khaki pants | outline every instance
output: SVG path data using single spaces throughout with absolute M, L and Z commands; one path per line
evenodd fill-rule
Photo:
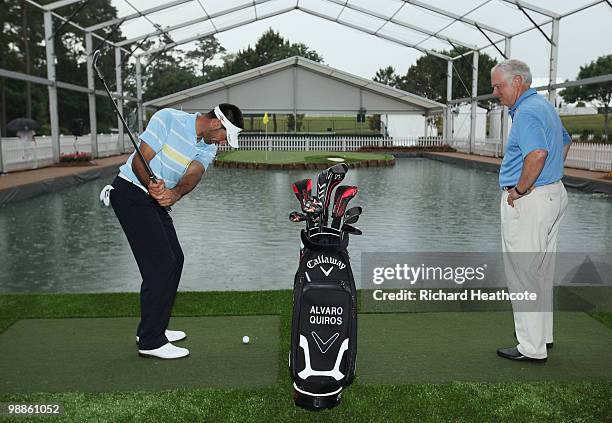
M 534 358 L 547 358 L 546 343 L 553 342 L 553 329 L 552 296 L 556 249 L 559 226 L 568 204 L 567 193 L 563 184 L 559 182 L 535 188 L 531 193 L 514 201 L 514 208 L 507 204 L 508 192 L 502 192 L 500 208 L 501 220 L 502 249 L 504 253 L 504 263 L 509 291 L 530 291 L 538 294 L 538 311 L 524 311 L 529 309 L 525 303 L 519 304 L 513 303 L 514 318 L 516 335 L 519 343 L 517 347 L 521 354 Z

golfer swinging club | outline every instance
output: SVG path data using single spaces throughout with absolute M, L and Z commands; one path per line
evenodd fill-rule
M 140 136 L 140 151 L 157 178 L 150 178 L 145 166 L 135 150 L 121 168 L 112 185 L 104 188 L 101 199 L 106 195 L 108 206 L 108 198 L 127 238 L 139 268 L 143 280 L 140 293 L 141 318 L 136 334 L 140 356 L 167 359 L 175 359 L 189 356 L 189 350 L 171 344 L 186 338 L 186 333 L 167 329 L 181 275 L 184 257 L 172 220 L 167 209 L 195 188 L 217 153 L 217 146 L 227 144 L 238 149 L 238 135 L 244 126 L 242 113 L 238 107 L 224 102 L 205 114 L 192 114 L 168 108 L 160 110 L 152 116 L 146 129 Z

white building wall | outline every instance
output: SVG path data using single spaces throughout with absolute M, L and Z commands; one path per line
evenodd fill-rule
M 435 125 L 431 124 L 426 128 L 426 117 L 422 115 L 397 115 L 390 114 L 386 115 L 381 115 L 381 121 L 387 125 L 388 136 L 396 138 L 411 137 L 437 136 L 437 129 Z
M 597 115 L 599 110 L 595 107 L 581 107 L 569 106 L 565 105 L 557 109 L 561 116 L 584 115 Z

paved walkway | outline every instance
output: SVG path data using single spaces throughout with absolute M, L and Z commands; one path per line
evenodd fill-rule
M 41 182 L 92 171 L 98 169 L 102 169 L 110 167 L 118 167 L 127 160 L 128 155 L 122 155 L 95 160 L 96 165 L 73 166 L 67 167 L 48 167 L 32 170 L 21 171 L 0 175 L 0 190 L 18 187 L 18 186 Z
M 606 182 L 612 185 L 612 180 L 605 179 L 606 172 L 592 171 L 565 167 L 564 174 L 568 176 L 602 182 Z M 495 164 L 499 166 L 501 163 L 502 158 L 497 158 L 459 153 L 430 153 L 428 154 L 450 157 L 466 160 L 470 160 L 485 163 Z

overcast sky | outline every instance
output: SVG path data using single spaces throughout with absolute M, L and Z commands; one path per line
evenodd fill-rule
M 325 64 L 367 78 L 372 78 L 378 69 L 390 65 L 403 74 L 423 54 L 418 51 L 297 10 L 219 33 L 217 37 L 229 53 L 251 46 L 266 29 L 272 28 L 292 42 L 302 42 L 322 55 Z M 575 79 L 580 67 L 602 55 L 612 53 L 612 8 L 605 2 L 561 20 L 559 43 L 559 79 Z M 480 5 L 486 4 L 466 16 L 479 22 L 514 33 L 531 26 L 527 17 L 514 6 L 503 0 L 430 0 L 426 2 L 462 15 Z M 396 18 L 431 31 L 440 31 L 452 21 L 398 0 L 349 0 L 351 6 L 374 9 L 376 13 L 390 16 L 394 14 Z M 547 80 L 550 49 L 549 44 L 539 31 L 533 30 L 512 39 L 512 57 L 526 61 L 532 69 L 535 84 Z M 195 0 L 170 10 L 151 15 L 150 20 L 165 27 L 204 15 L 204 10 L 209 14 L 247 3 L 247 0 Z M 339 15 L 341 20 L 378 30 L 383 22 L 325 0 L 299 0 L 300 6 L 335 17 Z M 470 44 L 486 45 L 490 43 L 477 30 L 463 23 L 454 23 L 440 33 Z M 530 3 L 560 13 L 566 12 L 592 2 L 592 0 L 530 0 Z M 387 23 L 379 32 L 414 44 L 422 41 L 428 36 Z M 214 20 L 215 28 L 219 29 L 255 16 L 252 7 Z M 152 23 L 140 18 L 123 25 L 123 31 L 129 38 L 152 30 Z M 272 0 L 257 7 L 257 15 L 260 16 L 295 5 L 298 0 Z M 174 40 L 180 40 L 213 29 L 209 21 L 171 33 Z M 447 43 L 432 38 L 423 42 L 422 47 L 440 50 L 451 48 Z M 141 10 L 166 2 L 162 0 L 127 0 Z M 124 0 L 112 0 L 119 11 L 119 17 L 135 12 Z M 539 23 L 547 21 L 547 17 L 535 12 L 528 12 Z M 498 52 L 491 47 L 484 51 L 500 59 Z M 550 34 L 551 28 L 550 24 L 542 26 L 546 33 Z M 498 40 L 501 36 L 488 32 L 491 38 Z M 193 48 L 194 42 L 181 47 L 185 49 Z

